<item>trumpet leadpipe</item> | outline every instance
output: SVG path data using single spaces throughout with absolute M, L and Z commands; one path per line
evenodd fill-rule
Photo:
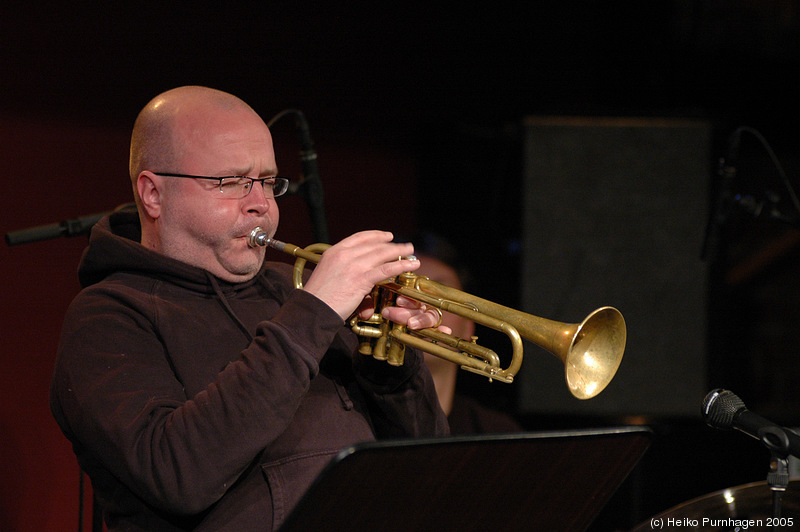
M 297 246 L 283 242 L 279 240 L 269 237 L 267 233 L 263 231 L 261 227 L 256 227 L 250 233 L 248 237 L 248 245 L 253 248 L 258 247 L 269 247 L 316 264 L 320 261 L 321 255 L 313 252 L 307 251 Z

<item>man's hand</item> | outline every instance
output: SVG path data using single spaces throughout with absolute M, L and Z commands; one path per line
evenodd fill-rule
M 409 243 L 392 243 L 393 234 L 382 231 L 363 231 L 350 236 L 327 249 L 304 286 L 305 290 L 314 295 L 327 304 L 345 320 L 357 309 L 376 284 L 405 272 L 416 270 L 420 264 L 416 259 L 411 260 L 403 258 L 413 254 L 413 246 Z
M 399 295 L 395 302 L 395 306 L 382 309 L 382 316 L 387 319 L 394 322 L 407 325 L 409 329 L 415 330 L 425 328 L 436 327 L 441 331 L 447 334 L 453 333 L 449 327 L 441 325 L 442 315 L 438 309 L 434 308 L 429 308 L 418 302 Z

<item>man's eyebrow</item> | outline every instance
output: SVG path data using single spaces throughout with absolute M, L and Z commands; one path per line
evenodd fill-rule
M 279 175 L 279 172 L 276 166 L 272 168 L 268 169 L 268 171 L 264 172 L 263 172 L 259 175 L 270 177 L 275 177 Z
M 237 168 L 232 168 L 230 167 L 224 171 L 227 172 L 223 177 L 235 176 L 246 177 L 252 172 L 252 167 L 245 169 L 241 167 Z M 259 178 L 270 177 L 274 177 L 278 175 L 278 169 L 273 167 L 259 173 Z

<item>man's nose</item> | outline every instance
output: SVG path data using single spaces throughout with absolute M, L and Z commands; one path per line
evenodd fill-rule
M 250 192 L 244 199 L 244 205 L 247 212 L 252 212 L 262 214 L 268 211 L 272 202 L 274 201 L 274 198 L 268 197 L 261 183 L 255 181 Z

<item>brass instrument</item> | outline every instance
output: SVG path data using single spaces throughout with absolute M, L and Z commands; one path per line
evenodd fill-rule
M 367 320 L 351 317 L 348 324 L 361 339 L 359 351 L 394 365 L 402 365 L 405 346 L 411 346 L 459 365 L 464 369 L 506 383 L 511 383 L 521 366 L 523 354 L 523 337 L 559 358 L 564 366 L 566 383 L 572 395 L 579 399 L 589 399 L 600 393 L 614 377 L 623 356 L 626 340 L 626 325 L 621 313 L 613 307 L 601 307 L 592 312 L 579 324 L 568 324 L 549 320 L 509 308 L 447 286 L 410 272 L 377 284 L 373 290 L 375 314 Z M 468 340 L 444 333 L 435 328 L 410 331 L 403 325 L 389 322 L 380 315 L 381 308 L 391 304 L 397 294 L 419 302 L 423 305 L 458 315 L 506 334 L 512 343 L 511 362 L 505 370 L 501 368 L 499 356 L 492 350 L 479 345 L 474 337 Z M 251 247 L 268 246 L 296 257 L 292 279 L 297 288 L 302 288 L 304 267 L 307 261 L 318 263 L 328 244 L 313 244 L 305 249 L 270 238 L 259 226 L 249 234 L 248 243 Z

